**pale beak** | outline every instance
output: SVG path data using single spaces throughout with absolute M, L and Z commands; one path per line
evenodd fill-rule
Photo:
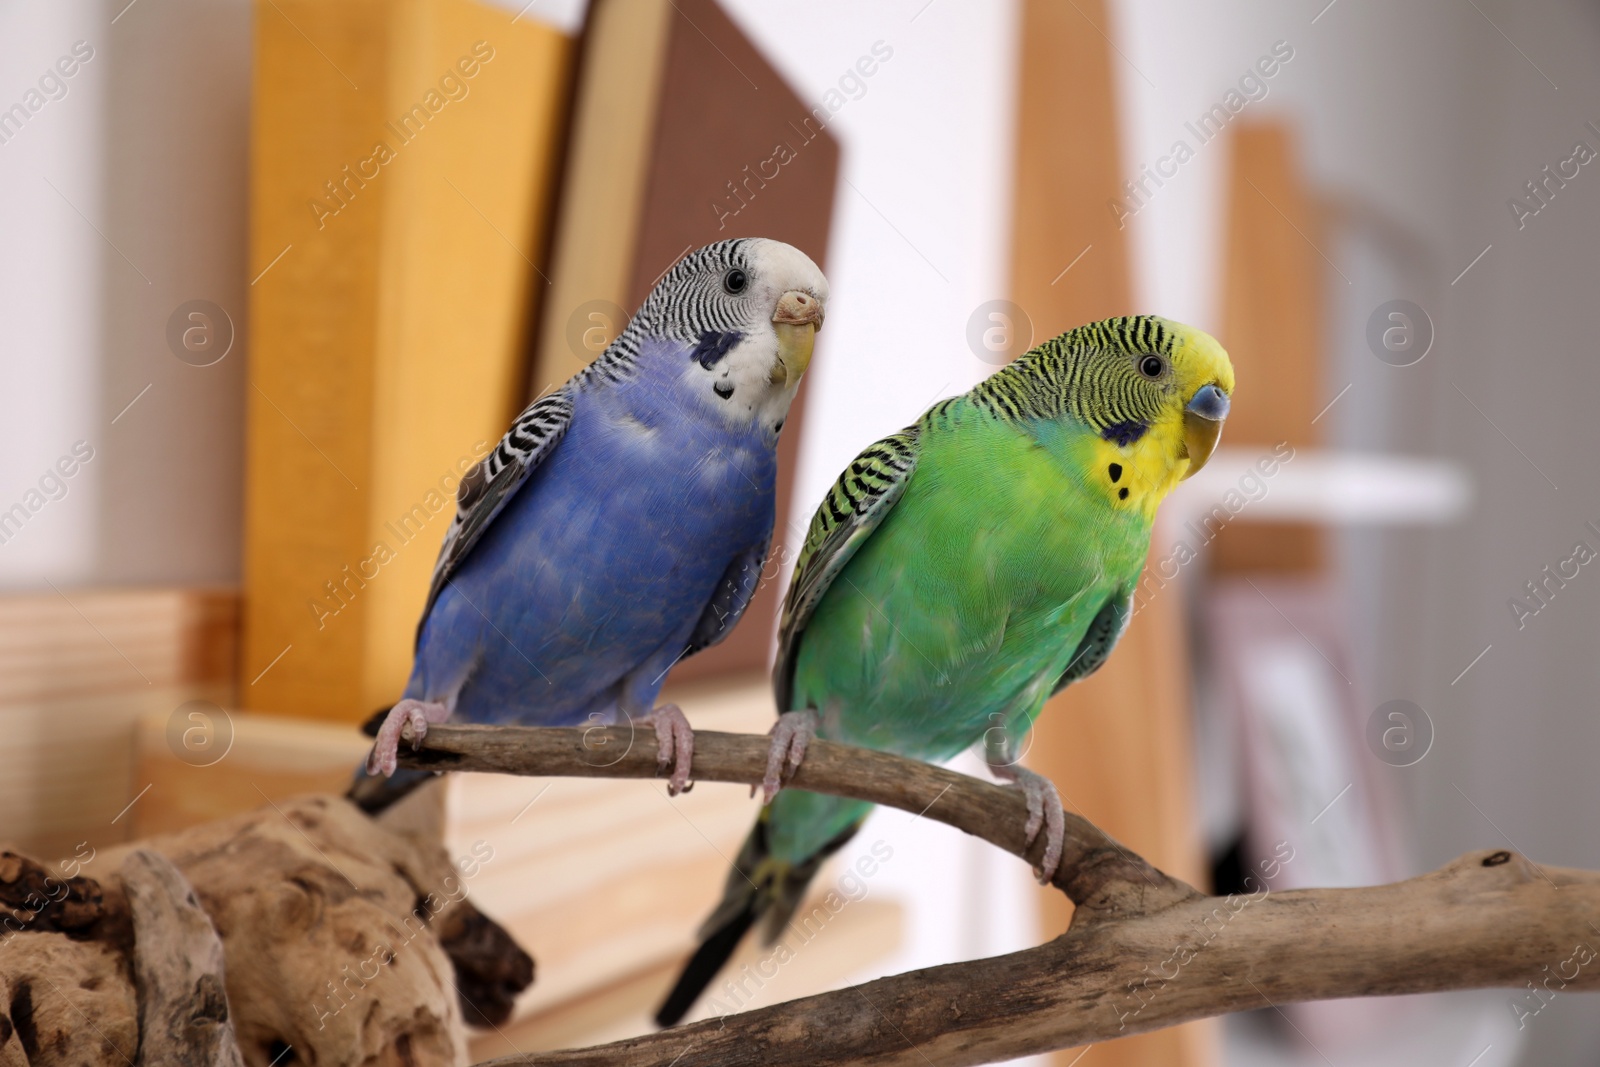
M 820 329 L 824 315 L 822 303 L 812 294 L 793 289 L 783 294 L 778 303 L 772 320 L 778 341 L 778 361 L 771 369 L 769 380 L 774 384 L 794 385 L 806 371 L 812 356 L 815 335 Z
M 1185 450 L 1190 462 L 1185 478 L 1192 476 L 1204 466 L 1212 454 L 1220 438 L 1224 422 L 1230 409 L 1230 398 L 1214 384 L 1207 384 L 1197 391 L 1186 407 L 1183 418 L 1183 437 Z

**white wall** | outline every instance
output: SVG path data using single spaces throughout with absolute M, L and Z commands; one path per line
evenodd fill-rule
M 919 0 L 867 6 L 835 0 L 807 5 L 805 17 L 757 0 L 740 0 L 727 6 L 804 99 L 818 104 L 879 40 L 894 54 L 832 118 L 828 127 L 843 143 L 842 178 L 837 194 L 828 270 L 833 295 L 812 374 L 809 424 L 797 491 L 806 519 L 838 473 L 865 445 L 910 423 L 935 400 L 965 390 L 993 369 L 969 352 L 963 340 L 969 315 L 982 302 L 1002 296 L 1008 240 L 1016 11 L 1011 2 L 980 5 Z
M 7 254 L 0 256 L 0 321 L 5 323 L 5 392 L 0 397 L 0 509 L 20 500 L 53 461 L 83 439 L 95 457 L 68 481 L 65 497 L 46 503 L 0 551 L 0 586 L 18 588 L 79 584 L 236 581 L 239 563 L 244 352 L 246 161 L 250 75 L 250 5 L 244 0 L 73 0 L 5 5 L 0 13 L 0 106 L 10 106 L 79 40 L 93 51 L 59 100 L 47 102 L 0 151 L 0 229 L 7 237 Z M 165 324 L 180 303 L 197 298 L 212 300 L 231 315 L 238 340 L 220 364 L 202 368 L 183 363 L 168 349 Z
M 48 100 L 41 90 L 33 102 L 39 108 L 0 147 L 0 231 L 6 239 L 0 260 L 0 422 L 0 510 L 24 501 L 46 472 L 80 440 L 88 442 L 98 457 L 67 481 L 66 495 L 46 503 L 42 492 L 30 502 L 42 507 L 0 546 L 0 583 L 38 584 L 41 577 L 71 583 L 93 572 L 98 495 L 109 428 L 99 417 L 101 266 L 110 249 L 79 212 L 95 220 L 103 218 L 103 97 L 107 82 L 106 27 L 96 2 L 57 3 L 0 5 L 0 109 L 24 102 L 25 94 L 80 40 L 94 49 L 93 58 L 65 82 L 65 96 Z

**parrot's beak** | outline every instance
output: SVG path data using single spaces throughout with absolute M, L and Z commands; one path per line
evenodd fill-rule
M 1197 391 L 1185 408 L 1183 419 L 1183 440 L 1190 463 L 1184 478 L 1188 478 L 1200 470 L 1210 458 L 1220 438 L 1224 422 L 1230 409 L 1230 398 L 1214 384 L 1207 384 Z
M 778 303 L 772 320 L 778 341 L 778 361 L 771 369 L 769 380 L 774 384 L 792 385 L 797 383 L 806 370 L 812 357 L 815 335 L 820 329 L 824 315 L 822 303 L 814 295 L 798 290 L 792 290 L 783 294 Z

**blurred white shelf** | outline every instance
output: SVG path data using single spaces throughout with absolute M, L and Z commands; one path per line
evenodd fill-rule
M 1375 524 L 1404 525 L 1445 523 L 1462 516 L 1472 499 L 1471 479 L 1460 465 L 1440 460 L 1300 448 L 1287 463 L 1277 459 L 1269 447 L 1219 447 L 1203 470 L 1179 486 L 1162 506 L 1164 520 L 1178 525 L 1200 520 L 1219 506 L 1230 513 L 1230 521 L 1298 521 L 1334 524 Z

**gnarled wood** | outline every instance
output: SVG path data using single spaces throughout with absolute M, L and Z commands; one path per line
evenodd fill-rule
M 139 1039 L 137 1002 L 126 961 L 133 944 L 132 924 L 121 890 L 76 874 L 87 860 L 82 852 L 52 869 L 20 853 L 0 850 L 0 1067 L 50 1063 L 125 1063 L 137 1055 Z
M 1470 853 L 1435 872 L 1394 885 L 1340 890 L 1259 891 L 1249 896 L 1208 897 L 1148 866 L 1082 819 L 1069 816 L 1065 855 L 1055 883 L 1078 905 L 1070 931 L 1045 945 L 1010 955 L 921 970 L 830 993 L 594 1048 L 511 1056 L 493 1065 L 664 1067 L 690 1056 L 697 1065 L 975 1065 L 1105 1040 L 1219 1014 L 1294 1001 L 1499 986 L 1516 987 L 1530 1013 L 1553 993 L 1600 989 L 1600 873 L 1540 867 L 1507 850 Z M 888 805 L 952 825 L 1034 861 L 1042 848 L 1022 848 L 1023 800 L 1019 792 L 898 757 L 818 741 L 792 784 Z M 655 777 L 654 739 L 625 727 L 587 730 L 441 726 L 431 729 L 422 752 L 401 751 L 404 766 L 510 773 L 596 777 Z M 695 779 L 758 783 L 765 771 L 766 739 L 708 732 L 696 735 Z
M 297 1061 L 327 1067 L 394 1067 L 406 1063 L 436 1067 L 465 1061 L 465 1039 L 451 965 L 431 926 L 466 889 L 442 849 L 429 852 L 390 832 L 339 797 L 309 796 L 269 804 L 255 811 L 141 842 L 139 847 L 159 853 L 182 873 L 220 936 L 225 956 L 226 991 L 239 1047 L 247 1063 L 265 1065 L 291 1048 Z M 122 864 L 122 849 L 106 849 L 95 863 Z
M 223 974 L 224 953 L 221 941 L 188 882 L 167 859 L 148 849 L 137 849 L 124 860 L 119 871 L 132 917 L 135 940 L 133 966 L 138 993 L 140 1024 L 139 1064 L 143 1067 L 243 1067 L 230 1015 Z

